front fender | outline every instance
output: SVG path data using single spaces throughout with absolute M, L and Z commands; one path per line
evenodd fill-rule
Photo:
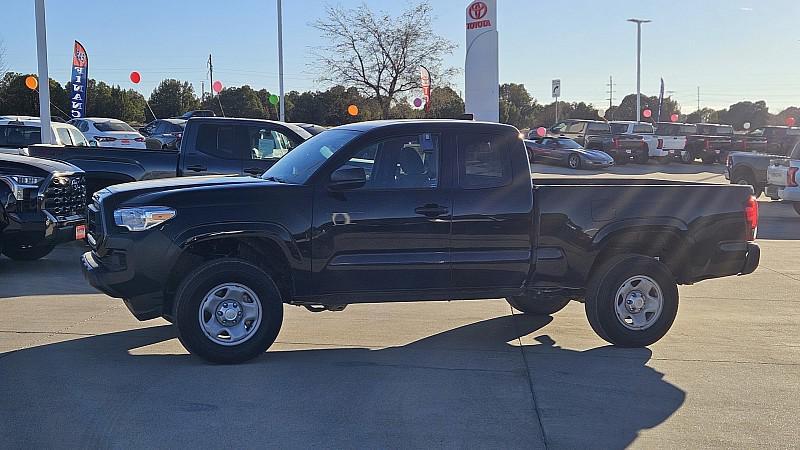
M 180 248 L 184 249 L 197 243 L 226 238 L 264 238 L 269 239 L 278 245 L 292 265 L 299 265 L 302 261 L 302 256 L 296 241 L 288 230 L 280 224 L 269 222 L 225 222 L 221 223 L 211 223 L 189 228 L 178 235 L 174 240 Z

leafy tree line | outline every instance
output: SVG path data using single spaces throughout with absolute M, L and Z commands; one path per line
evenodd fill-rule
M 288 121 L 312 123 L 331 126 L 359 121 L 385 118 L 458 118 L 464 113 L 464 102 L 459 93 L 449 87 L 433 87 L 430 111 L 412 107 L 407 97 L 400 97 L 386 110 L 386 100 L 367 96 L 359 88 L 337 85 L 323 91 L 288 92 L 285 101 Z M 192 85 L 185 81 L 168 79 L 161 82 L 153 91 L 147 101 L 157 117 L 162 118 L 178 116 L 188 111 L 199 109 L 211 109 L 219 116 L 278 119 L 278 107 L 270 102 L 271 92 L 265 89 L 256 90 L 248 86 L 224 88 L 218 95 L 199 99 Z M 681 114 L 679 104 L 667 97 L 662 108 L 662 121 L 668 121 L 673 113 L 679 114 L 680 120 L 688 122 L 714 122 L 730 124 L 740 131 L 747 122 L 753 128 L 769 124 L 784 124 L 787 117 L 800 118 L 800 108 L 790 107 L 777 114 L 770 113 L 764 101 L 742 101 L 722 110 L 704 109 L 687 114 Z M 89 79 L 87 93 L 87 115 L 94 117 L 112 117 L 136 124 L 154 120 L 144 98 L 139 92 Z M 523 84 L 508 83 L 500 86 L 499 108 L 501 122 L 511 124 L 521 129 L 552 125 L 556 119 L 556 103 L 542 104 L 531 96 Z M 0 80 L 0 114 L 38 115 L 38 93 L 25 87 L 26 74 L 8 72 Z M 600 111 L 591 104 L 583 102 L 559 102 L 558 118 L 601 119 Z M 53 115 L 68 118 L 70 82 L 63 86 L 51 78 L 50 86 Z M 620 104 L 607 110 L 602 118 L 609 120 L 636 120 L 636 96 L 632 94 L 623 98 Z M 648 108 L 653 111 L 652 121 L 657 116 L 658 97 L 642 95 L 643 109 Z M 350 116 L 347 111 L 349 105 L 356 105 L 359 109 L 358 116 Z

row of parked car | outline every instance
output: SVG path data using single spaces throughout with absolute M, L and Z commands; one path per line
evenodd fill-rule
M 532 160 L 562 163 L 574 168 L 585 167 L 604 167 L 614 164 L 620 165 L 632 162 L 643 164 L 653 159 L 665 162 L 676 160 L 688 164 L 700 160 L 706 164 L 725 161 L 731 152 L 745 152 L 786 154 L 800 138 L 800 129 L 777 126 L 762 127 L 743 134 L 734 133 L 733 127 L 729 125 L 701 123 L 693 124 L 666 122 L 650 123 L 626 121 L 599 121 L 572 119 L 561 122 L 548 130 L 546 136 L 538 136 L 538 130 L 530 130 L 527 143 Z

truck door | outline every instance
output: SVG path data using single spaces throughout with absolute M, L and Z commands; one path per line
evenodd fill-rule
M 531 263 L 532 207 L 532 188 L 530 172 L 518 166 L 524 173 L 512 173 L 512 151 L 516 151 L 515 147 L 521 145 L 518 138 L 512 134 L 460 134 L 457 139 L 458 159 L 458 186 L 454 191 L 451 242 L 451 255 L 453 267 L 453 290 L 478 290 L 490 288 L 508 288 L 521 287 L 527 278 Z
M 181 146 L 181 176 L 225 174 L 241 174 L 242 168 L 243 143 L 241 126 L 232 124 L 208 123 L 201 123 L 196 125 L 197 129 L 193 136 Z
M 442 183 L 441 163 L 442 157 L 442 134 L 421 131 L 376 139 L 350 151 L 348 160 L 325 174 L 315 188 L 313 205 L 312 260 L 314 292 L 318 294 L 352 293 L 363 297 L 372 293 L 405 291 L 436 290 L 447 296 L 450 281 L 449 241 L 452 205 L 450 192 Z M 342 168 L 363 168 L 366 174 L 366 184 L 354 189 L 332 190 L 327 186 L 332 172 Z

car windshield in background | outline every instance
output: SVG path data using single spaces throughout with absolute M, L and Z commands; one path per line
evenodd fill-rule
M 306 141 L 280 159 L 277 163 L 267 170 L 261 178 L 293 184 L 303 184 L 310 178 L 313 172 L 345 145 L 361 133 L 357 131 L 341 129 L 328 131 L 319 134 Z
M 11 125 L 0 125 L 0 147 L 21 148 L 31 145 L 41 143 L 41 137 L 40 128 L 38 127 Z
M 614 134 L 623 134 L 627 132 L 628 126 L 627 124 L 611 124 L 611 132 Z
M 102 132 L 137 132 L 125 122 L 119 122 L 107 121 L 105 122 L 95 122 L 94 124 L 96 129 Z

